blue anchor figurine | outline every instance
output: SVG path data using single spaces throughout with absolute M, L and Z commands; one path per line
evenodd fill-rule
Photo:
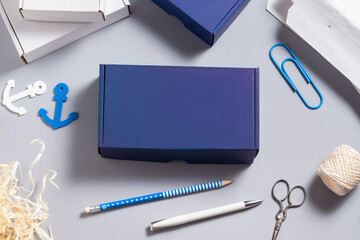
M 69 124 L 74 120 L 76 120 L 78 116 L 78 112 L 73 112 L 69 114 L 69 117 L 65 120 L 61 121 L 61 116 L 63 103 L 67 101 L 67 97 L 66 96 L 69 90 L 68 86 L 64 83 L 60 83 L 55 86 L 53 100 L 57 102 L 56 103 L 54 119 L 50 119 L 47 115 L 48 112 L 44 109 L 42 107 L 39 111 L 39 116 L 49 125 L 56 129 L 63 127 Z

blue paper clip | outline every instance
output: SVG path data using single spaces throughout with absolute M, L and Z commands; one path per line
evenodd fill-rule
M 300 98 L 305 105 L 307 107 L 314 110 L 319 108 L 322 104 L 323 103 L 323 99 L 322 95 L 300 62 L 295 55 L 290 49 L 288 46 L 282 43 L 277 43 L 271 47 L 269 54 L 272 61 L 281 74 L 285 79 L 288 83 L 293 91 L 297 93 Z M 298 69 L 307 83 L 312 85 L 314 89 L 318 95 L 320 99 L 320 101 L 319 105 L 315 106 L 310 106 L 303 97 L 301 93 L 298 90 L 290 78 L 286 70 L 285 69 L 285 63 L 289 61 L 292 61 Z M 281 67 L 278 65 L 272 55 L 272 53 L 273 49 L 278 46 L 282 46 L 287 49 L 287 50 L 290 54 L 292 57 L 287 58 L 282 62 Z

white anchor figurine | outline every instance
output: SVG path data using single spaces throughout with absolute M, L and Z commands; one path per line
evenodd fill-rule
M 8 81 L 3 93 L 3 97 L 2 104 L 4 105 L 10 110 L 18 114 L 18 115 L 22 115 L 26 113 L 26 109 L 23 107 L 17 107 L 12 103 L 18 100 L 29 96 L 29 97 L 33 98 L 37 95 L 39 95 L 43 94 L 46 90 L 46 84 L 42 81 L 37 81 L 33 84 L 28 85 L 26 90 L 20 92 L 11 96 L 10 97 L 10 93 L 11 89 L 15 87 L 15 79 L 14 81 L 13 79 Z

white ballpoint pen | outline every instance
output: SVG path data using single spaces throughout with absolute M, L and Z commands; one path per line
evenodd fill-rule
M 150 223 L 150 231 L 158 230 L 170 227 L 172 227 L 200 220 L 217 216 L 229 213 L 238 211 L 259 205 L 264 201 L 262 200 L 255 200 L 253 201 L 246 201 L 235 203 L 214 208 L 183 215 L 177 216 L 162 220 L 157 221 Z

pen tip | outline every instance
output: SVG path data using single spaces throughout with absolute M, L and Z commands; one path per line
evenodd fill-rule
M 245 207 L 247 208 L 254 207 L 261 204 L 264 200 L 253 200 L 251 201 L 245 201 Z

